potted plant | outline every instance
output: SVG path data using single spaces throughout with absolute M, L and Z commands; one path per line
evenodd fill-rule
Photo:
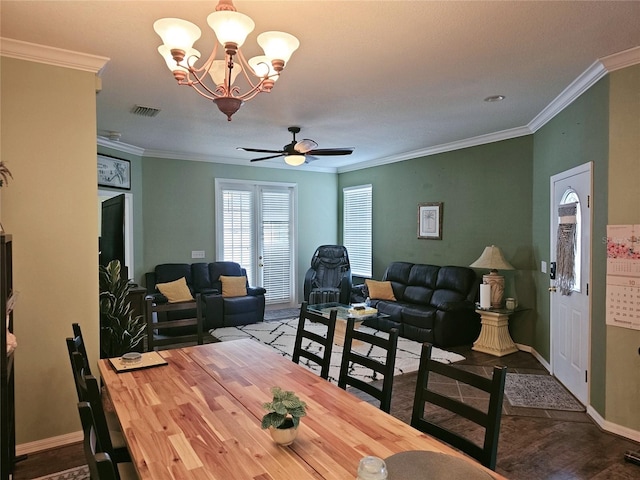
M 293 442 L 297 435 L 297 430 L 300 422 L 300 418 L 306 415 L 306 403 L 304 402 L 291 391 L 283 391 L 280 387 L 274 386 L 271 390 L 273 397 L 272 401 L 263 404 L 263 408 L 268 412 L 263 416 L 261 425 L 263 429 L 269 429 L 272 437 L 275 442 L 284 446 L 289 445 Z
M 134 351 L 142 352 L 146 333 L 146 325 L 142 315 L 133 316 L 133 310 L 127 296 L 131 288 L 127 279 L 121 278 L 121 268 L 119 260 L 113 260 L 106 266 L 99 266 L 100 304 L 100 327 L 101 331 L 100 342 L 101 358 L 119 357 L 126 353 Z

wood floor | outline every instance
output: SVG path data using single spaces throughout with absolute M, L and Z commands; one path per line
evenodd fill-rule
M 640 466 L 625 462 L 623 456 L 626 450 L 640 451 L 639 444 L 603 431 L 583 412 L 567 412 L 511 407 L 506 400 L 502 423 L 496 471 L 513 480 L 575 480 L 582 479 L 605 480 L 640 480 Z M 85 464 L 81 444 L 69 446 L 32 454 L 16 465 L 14 480 L 26 480 Z M 468 366 L 490 366 L 500 364 L 508 366 L 511 372 L 547 374 L 546 370 L 529 353 L 519 352 L 500 358 L 472 351 L 468 348 L 451 349 L 467 358 L 458 364 Z M 391 414 L 408 423 L 410 418 L 416 379 L 415 372 L 395 377 Z

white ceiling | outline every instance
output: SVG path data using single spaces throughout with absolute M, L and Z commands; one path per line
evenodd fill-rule
M 104 137 L 110 131 L 121 132 L 121 147 L 156 157 L 179 158 L 250 165 L 249 160 L 260 155 L 239 151 L 235 147 L 279 149 L 292 140 L 287 128 L 293 124 L 303 128 L 297 139 L 312 138 L 321 148 L 356 147 L 353 156 L 325 157 L 299 168 L 326 171 L 345 171 L 533 132 L 593 80 L 610 70 L 640 61 L 640 1 L 632 1 L 320 1 L 235 1 L 236 8 L 257 22 L 243 49 L 247 58 L 260 53 L 254 38 L 266 29 L 288 31 L 302 42 L 270 94 L 261 94 L 244 105 L 229 123 L 213 104 L 185 86 L 178 87 L 155 48 L 162 42 L 152 29 L 154 20 L 164 17 L 180 17 L 199 25 L 204 34 L 195 47 L 208 56 L 215 39 L 205 20 L 218 1 L 57 1 L 1 0 L 1 37 L 110 58 L 101 74 L 102 90 L 97 97 L 97 134 Z M 162 109 L 156 118 L 137 117 L 130 112 L 135 104 Z M 251 164 L 257 166 L 284 167 L 282 158 Z M 484 97 L 500 94 L 506 97 L 502 102 L 486 103 Z

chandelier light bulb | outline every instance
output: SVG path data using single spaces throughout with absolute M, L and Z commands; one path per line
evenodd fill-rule
M 224 46 L 230 44 L 234 44 L 239 48 L 243 45 L 249 33 L 251 33 L 255 27 L 255 24 L 251 18 L 241 13 L 234 11 L 217 11 L 210 14 L 207 18 L 207 22 L 214 32 L 219 42 Z
M 288 62 L 294 51 L 298 48 L 300 44 L 297 38 L 285 32 L 273 31 L 261 33 L 257 38 L 257 41 L 264 51 L 266 57 L 272 60 L 281 60 L 283 63 L 282 67 Z
M 156 32 L 161 38 L 165 46 L 170 50 L 181 50 L 185 52 L 189 51 L 193 46 L 196 40 L 200 39 L 201 33 L 200 28 L 188 21 L 176 18 L 163 18 L 155 22 L 153 27 Z

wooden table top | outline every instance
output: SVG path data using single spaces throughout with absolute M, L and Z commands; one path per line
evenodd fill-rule
M 383 458 L 406 450 L 424 450 L 441 452 L 462 458 L 499 479 L 504 478 L 432 437 L 426 435 L 287 359 L 268 347 L 252 340 L 238 340 L 159 352 L 169 365 L 116 374 L 108 360 L 100 360 L 99 369 L 121 425 L 140 479 L 162 479 L 279 480 L 329 479 L 340 480 L 355 478 L 359 460 L 367 454 Z M 298 436 L 292 445 L 283 448 L 274 443 L 268 431 L 261 429 L 262 404 L 271 400 L 271 386 L 294 391 L 307 405 L 307 416 L 302 418 Z

